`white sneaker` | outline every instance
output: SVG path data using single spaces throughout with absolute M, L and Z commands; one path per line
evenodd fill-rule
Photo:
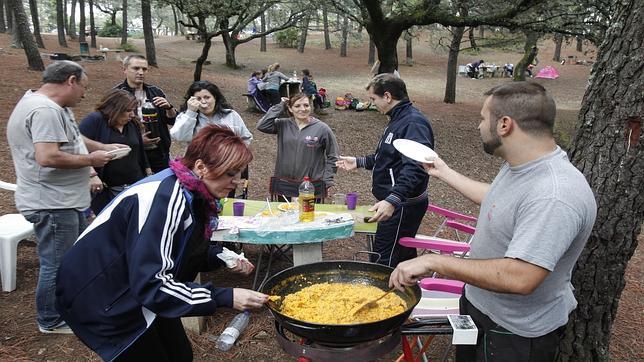
M 40 332 L 46 334 L 74 334 L 74 333 L 71 328 L 67 325 L 65 321 L 62 321 L 53 327 L 49 328 L 45 328 L 39 325 L 38 327 Z

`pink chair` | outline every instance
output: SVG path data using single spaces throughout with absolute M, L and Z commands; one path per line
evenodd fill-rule
M 427 210 L 444 218 L 433 234 L 430 236 L 419 234 L 416 235 L 417 238 L 426 239 L 437 236 L 443 232 L 446 227 L 452 229 L 455 233 L 457 241 L 471 242 L 471 236 L 474 234 L 477 218 L 473 216 L 460 213 L 444 208 L 429 203 Z M 469 235 L 464 237 L 458 232 L 463 232 Z

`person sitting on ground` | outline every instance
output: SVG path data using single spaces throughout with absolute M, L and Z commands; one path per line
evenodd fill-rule
M 209 125 L 199 131 L 188 147 L 184 157 L 170 162 L 170 168 L 144 179 L 124 192 L 102 211 L 66 254 L 61 264 L 56 292 L 56 307 L 75 334 L 104 360 L 146 361 L 192 361 L 192 348 L 181 322 L 180 317 L 213 315 L 221 306 L 243 311 L 262 307 L 269 297 L 265 294 L 243 288 L 215 287 L 210 282 L 203 284 L 194 282 L 197 273 L 228 265 L 229 270 L 249 275 L 255 267 L 243 257 L 223 258 L 223 248 L 210 242 L 212 230 L 216 229 L 221 208 L 220 200 L 236 187 L 241 172 L 253 158 L 252 154 L 241 138 L 225 127 Z
M 95 171 L 104 184 L 103 190 L 99 193 L 94 192 L 92 199 L 91 208 L 94 214 L 98 214 L 108 203 L 128 186 L 135 183 L 148 175 L 152 174 L 145 152 L 140 123 L 136 115 L 138 102 L 134 95 L 124 90 L 116 89 L 111 89 L 99 102 L 96 106 L 96 110 L 85 117 L 81 122 L 79 128 L 82 135 L 89 139 L 103 143 L 115 143 L 127 145 L 131 150 L 127 155 L 119 159 L 114 159 L 102 167 L 96 167 Z
M 318 91 L 316 83 L 313 80 L 313 78 L 308 69 L 302 69 L 303 76 L 302 83 L 302 92 L 308 96 L 313 98 L 314 110 L 321 112 L 324 105 L 323 100 Z
M 247 83 L 247 88 L 248 94 L 250 94 L 258 109 L 264 113 L 270 108 L 270 104 L 263 93 L 267 84 L 261 80 L 262 76 L 262 71 L 254 71 L 249 79 Z
M 336 162 L 338 158 L 338 146 L 336 138 L 330 127 L 322 121 L 311 116 L 311 106 L 307 94 L 299 93 L 288 99 L 282 97 L 282 102 L 270 108 L 268 112 L 258 121 L 257 128 L 261 132 L 269 134 L 276 134 L 278 147 L 273 180 L 280 180 L 286 183 L 290 181 L 294 189 L 291 194 L 279 192 L 290 197 L 297 196 L 297 188 L 305 176 L 309 176 L 316 186 L 316 198 L 320 199 L 326 197 L 329 188 L 334 185 L 334 176 L 337 170 Z M 292 117 L 286 118 L 279 118 L 286 109 Z
M 478 79 L 479 77 L 479 69 L 482 64 L 484 64 L 484 60 L 482 59 L 472 63 L 468 63 L 466 66 L 467 74 L 470 78 L 474 79 Z
M 219 125 L 228 127 L 238 136 L 243 140 L 246 145 L 250 145 L 253 137 L 239 114 L 230 106 L 225 97 L 218 87 L 214 84 L 208 81 L 195 81 L 188 89 L 185 96 L 185 101 L 181 108 L 181 111 L 177 117 L 174 125 L 170 131 L 172 138 L 178 141 L 191 141 L 196 133 L 201 129 L 207 125 Z M 242 171 L 242 178 L 248 180 L 248 170 L 247 168 Z M 235 197 L 235 190 L 231 190 L 229 197 Z
M 269 99 L 270 105 L 273 106 L 281 102 L 281 97 L 279 91 L 280 86 L 282 80 L 287 81 L 289 78 L 278 70 L 280 69 L 280 63 L 274 63 L 269 66 L 266 73 L 262 79 L 262 81 L 267 83 L 265 91 Z

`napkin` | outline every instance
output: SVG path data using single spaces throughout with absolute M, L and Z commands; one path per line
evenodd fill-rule
M 223 247 L 221 253 L 217 254 L 218 259 L 219 258 L 227 264 L 225 265 L 229 268 L 233 268 L 237 265 L 240 260 L 247 260 L 245 257 L 243 252 L 239 254 L 238 254 L 233 251 L 232 251 L 225 247 Z

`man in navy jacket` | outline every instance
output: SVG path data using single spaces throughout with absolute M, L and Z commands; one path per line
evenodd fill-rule
M 405 82 L 391 74 L 379 74 L 373 78 L 367 87 L 370 99 L 380 112 L 387 115 L 390 119 L 374 154 L 361 157 L 341 157 L 337 164 L 341 169 L 350 170 L 361 167 L 372 171 L 372 193 L 378 201 L 370 210 L 376 212 L 370 221 L 379 221 L 372 250 L 381 256 L 373 256 L 371 261 L 394 267 L 400 262 L 416 257 L 416 249 L 402 246 L 397 241 L 402 237 L 414 237 L 428 205 L 427 190 L 428 176 L 420 164 L 398 152 L 393 145 L 395 139 L 407 139 L 416 141 L 431 148 L 434 148 L 433 132 L 428 119 L 412 105 L 408 97 Z

